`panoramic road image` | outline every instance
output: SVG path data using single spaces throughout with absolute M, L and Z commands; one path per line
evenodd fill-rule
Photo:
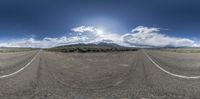
M 165 1 L 161 0 L 58 0 L 42 0 L 38 1 L 34 0 L 1 0 L 0 3 L 0 99 L 200 99 L 200 27 L 200 1 L 196 0 L 169 0 Z

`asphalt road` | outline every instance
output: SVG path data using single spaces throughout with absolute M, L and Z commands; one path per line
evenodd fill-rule
M 0 53 L 0 99 L 97 99 L 95 98 L 104 99 L 130 99 L 176 99 L 181 99 L 200 98 L 200 79 L 199 74 L 200 68 L 199 61 L 200 54 L 190 54 L 178 53 L 155 51 L 146 51 L 142 50 L 133 52 L 124 52 L 102 53 L 86 53 L 82 54 L 78 53 L 61 53 L 47 52 L 40 50 L 42 51 L 34 51 L 10 53 Z

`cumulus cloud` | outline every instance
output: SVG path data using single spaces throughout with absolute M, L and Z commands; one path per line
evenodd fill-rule
M 123 46 L 136 47 L 199 47 L 200 45 L 200 44 L 195 41 L 191 39 L 187 38 L 174 37 L 166 35 L 163 33 L 161 33 L 160 28 L 151 27 L 139 26 L 135 28 L 129 33 L 124 33 L 126 34 L 121 33 L 117 33 L 107 32 L 101 29 L 91 26 L 79 26 L 81 27 L 76 27 L 72 29 L 72 32 L 76 35 L 58 37 L 56 38 L 46 37 L 40 40 L 37 40 L 33 37 L 21 39 L 16 40 L 7 42 L 0 42 L 0 47 L 22 47 L 45 48 L 63 45 L 77 44 L 80 43 L 98 43 L 102 42 L 107 43 L 115 43 Z M 81 35 L 79 34 L 82 33 Z
M 74 32 L 81 32 L 79 33 L 88 32 L 96 32 L 97 30 L 95 27 L 91 26 L 79 26 L 81 27 L 77 27 L 70 29 Z
M 85 42 L 86 44 L 87 40 L 87 37 L 77 37 L 79 36 L 72 37 L 68 37 L 64 36 L 62 37 L 54 38 L 50 38 L 48 37 L 44 38 L 41 40 L 37 40 L 33 38 L 21 39 L 8 42 L 2 42 L 0 43 L 0 47 L 24 47 L 39 48 L 47 48 L 57 46 L 64 45 L 75 44 Z
M 133 46 L 148 47 L 194 47 L 198 46 L 195 41 L 187 38 L 181 38 L 168 36 L 161 33 L 160 34 L 160 30 L 159 28 L 149 27 L 139 26 L 135 28 L 132 31 L 132 33 L 128 33 L 123 35 L 122 38 L 124 42 L 129 44 Z
M 91 42 L 93 42 L 96 43 L 94 42 L 109 41 L 111 44 L 111 42 L 114 43 L 118 43 L 121 37 L 122 36 L 116 33 L 107 32 L 101 29 L 91 26 L 79 26 L 81 27 L 76 27 L 72 29 L 72 31 L 79 34 L 80 33 L 86 33 L 82 35 L 86 36 L 91 37 Z M 88 33 L 89 32 L 91 33 Z
M 151 27 L 139 26 L 137 27 L 131 30 L 133 31 L 130 32 L 137 33 L 146 33 L 159 32 L 161 30 L 159 28 Z

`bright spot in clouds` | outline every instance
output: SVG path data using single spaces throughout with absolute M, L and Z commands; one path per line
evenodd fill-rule
M 103 35 L 103 30 L 99 29 L 96 30 L 97 34 L 101 35 L 102 33 Z
M 88 32 L 96 32 L 98 30 L 94 27 L 90 26 L 79 26 L 81 27 L 77 27 L 70 29 L 74 32 L 81 32 L 79 33 Z
M 79 26 L 81 27 L 76 27 L 71 29 L 72 33 L 77 34 L 74 36 L 65 36 L 54 38 L 46 37 L 41 40 L 37 40 L 33 38 L 35 37 L 21 39 L 13 41 L 7 42 L 2 42 L 0 43 L 0 47 L 36 47 L 45 48 L 57 46 L 61 45 L 65 45 L 83 43 L 98 43 L 102 42 L 107 43 L 115 43 L 123 46 L 142 47 L 200 47 L 200 45 L 198 42 L 188 38 L 184 38 L 174 37 L 166 35 L 160 31 L 160 28 L 154 27 L 139 26 L 132 29 L 130 33 L 114 33 L 107 31 L 103 30 L 103 28 L 100 29 L 93 26 Z

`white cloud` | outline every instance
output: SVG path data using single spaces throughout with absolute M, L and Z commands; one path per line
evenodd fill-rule
M 102 29 L 97 28 L 92 26 L 79 26 L 81 27 L 76 27 L 72 29 L 72 31 L 79 34 L 79 33 L 83 33 L 86 32 L 86 33 L 82 35 L 86 36 L 91 37 L 91 42 L 95 42 L 94 43 L 96 42 L 107 41 L 115 43 L 118 43 L 121 37 L 122 36 L 116 33 L 107 32 Z M 88 33 L 89 32 L 91 33 Z
M 160 33 L 160 29 L 159 28 L 149 27 L 140 26 L 136 27 L 136 28 L 132 30 L 132 33 L 128 33 L 122 36 L 122 38 L 124 42 L 129 44 L 133 46 L 137 46 L 150 47 L 168 47 L 166 46 L 175 47 L 183 47 L 185 46 L 190 47 L 194 47 L 198 46 L 195 41 L 187 38 L 181 38 L 168 36 Z
M 34 40 L 36 39 L 30 38 L 29 39 L 25 39 L 15 40 L 13 41 L 0 43 L 0 47 L 33 47 L 39 45 L 41 45 L 41 42 L 39 41 Z
M 51 38 L 47 37 L 41 40 L 37 40 L 33 38 L 24 39 L 14 40 L 16 41 L 4 42 L 0 43 L 0 47 L 25 47 L 40 48 L 46 48 L 62 45 L 74 44 L 78 43 L 87 42 L 87 37 L 77 37 L 79 36 L 70 37 L 62 36 L 64 37 L 55 38 Z
M 119 33 L 115 33 L 107 32 L 101 29 L 95 28 L 97 27 L 87 26 L 82 26 L 74 28 L 71 30 L 77 35 L 65 36 L 54 38 L 46 37 L 40 40 L 37 40 L 32 37 L 28 38 L 20 39 L 14 41 L 4 42 L 0 42 L 0 47 L 34 47 L 45 48 L 57 46 L 61 45 L 65 45 L 81 43 L 96 43 L 103 42 L 110 43 L 114 43 L 125 46 L 140 47 L 164 47 L 168 46 L 173 47 L 181 47 L 185 46 L 190 47 L 199 47 L 200 45 L 200 44 L 193 40 L 188 38 L 182 38 L 169 36 L 162 33 L 161 33 L 159 28 L 151 27 L 139 26 L 133 29 L 132 29 L 131 33 L 128 33 L 121 35 Z M 82 34 L 80 36 L 80 33 L 84 33 Z
M 75 32 L 81 32 L 79 33 L 88 32 L 96 32 L 97 30 L 95 27 L 91 26 L 82 26 L 78 27 L 72 28 L 72 31 Z
M 161 30 L 159 28 L 151 27 L 139 26 L 137 27 L 131 30 L 133 31 L 130 32 L 137 33 L 146 33 L 159 32 Z

